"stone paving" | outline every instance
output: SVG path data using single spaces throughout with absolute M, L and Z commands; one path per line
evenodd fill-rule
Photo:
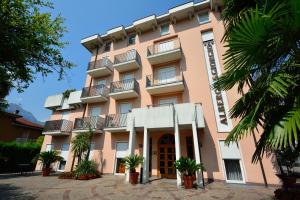
M 265 188 L 261 186 L 238 185 L 221 183 L 214 183 L 210 184 L 204 189 L 190 189 L 192 190 L 177 189 L 175 180 L 169 180 L 165 179 L 155 180 L 148 184 L 139 184 L 135 186 L 124 183 L 124 176 L 104 176 L 101 178 L 87 181 L 71 180 L 66 180 L 58 179 L 57 176 L 43 177 L 39 175 L 26 175 L 24 176 L 0 176 L 0 200 L 15 199 L 19 199 L 23 200 L 32 199 L 43 199 L 66 200 L 70 199 L 79 200 L 91 199 L 108 200 L 129 200 L 143 199 L 141 200 L 152 199 L 156 200 L 165 199 L 176 200 L 187 199 L 191 200 L 195 199 L 208 200 L 236 200 L 240 199 L 245 200 L 268 200 L 273 199 L 273 194 L 274 188 Z

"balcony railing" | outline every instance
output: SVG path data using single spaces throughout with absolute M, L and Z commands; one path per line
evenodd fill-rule
M 62 119 L 63 120 L 56 120 L 46 121 L 43 132 L 71 132 L 72 130 L 72 125 L 73 125 L 71 121 Z
M 183 80 L 183 74 L 179 74 L 181 75 L 172 76 L 168 77 L 166 74 L 166 77 L 162 78 L 156 77 L 158 76 L 148 75 L 146 77 L 146 87 L 151 87 L 155 86 L 164 85 L 180 82 L 184 81 Z
M 179 38 L 163 42 L 152 44 L 154 45 L 148 46 L 147 51 L 147 56 L 151 56 L 163 53 L 165 53 L 178 49 L 182 48 L 181 47 L 179 39 L 177 39 Z
M 130 79 L 114 82 L 111 83 L 110 92 L 111 93 L 125 92 L 128 91 L 133 90 L 138 93 L 138 91 L 139 85 L 137 81 L 133 78 L 134 79 Z
M 118 64 L 127 62 L 135 60 L 136 61 L 140 64 L 140 58 L 141 60 L 139 53 L 134 49 L 132 50 L 130 50 L 122 54 L 116 55 L 114 58 L 114 64 Z
M 96 60 L 98 61 L 93 61 L 89 62 L 87 70 L 89 71 L 90 70 L 98 69 L 103 68 L 107 68 L 111 70 L 112 70 L 112 67 L 113 63 L 107 58 L 103 58 L 105 59 Z
M 103 129 L 104 123 L 104 118 L 96 116 L 92 117 L 77 118 L 75 119 L 74 128 L 76 130 L 89 130 L 89 128 L 99 130 Z
M 97 96 L 102 96 L 106 97 L 108 93 L 109 89 L 104 85 L 100 84 L 102 85 L 99 85 L 88 87 L 83 88 L 82 91 L 81 98 Z
M 105 128 L 117 128 L 126 127 L 127 125 L 127 115 L 129 114 L 110 114 L 106 116 L 105 121 Z

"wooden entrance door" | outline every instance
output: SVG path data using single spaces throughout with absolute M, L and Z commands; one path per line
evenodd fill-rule
M 174 135 L 169 134 L 165 134 L 167 135 L 162 136 L 159 141 L 158 144 L 158 165 L 159 173 L 162 178 L 176 178 L 176 170 L 174 166 L 175 158 L 175 140 Z

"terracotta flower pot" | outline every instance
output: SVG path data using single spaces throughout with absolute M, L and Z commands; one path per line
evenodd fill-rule
M 276 175 L 282 180 L 283 184 L 284 187 L 288 188 L 293 187 L 296 183 L 297 178 L 293 176 L 287 176 L 279 174 Z
M 82 174 L 80 175 L 79 175 L 78 179 L 81 180 L 89 180 L 90 178 L 88 174 Z
M 138 181 L 139 173 L 137 172 L 131 172 L 130 175 L 130 183 L 133 184 L 133 185 L 138 183 Z
M 194 178 L 193 176 L 185 176 L 183 177 L 184 181 L 184 185 L 185 189 L 192 189 L 193 188 L 193 184 Z
M 43 168 L 42 171 L 42 176 L 49 176 L 50 172 L 51 172 L 51 168 Z

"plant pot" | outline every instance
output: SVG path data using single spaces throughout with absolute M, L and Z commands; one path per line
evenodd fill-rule
M 130 172 L 130 183 L 134 185 L 138 183 L 138 181 L 139 173 L 137 172 Z
M 288 188 L 293 187 L 296 183 L 297 178 L 294 176 L 289 176 L 278 174 L 276 175 L 282 180 L 283 184 L 284 187 Z
M 43 168 L 42 171 L 42 176 L 49 176 L 50 172 L 51 172 L 51 168 Z
M 90 178 L 88 174 L 81 174 L 80 176 L 79 174 L 78 180 L 89 180 Z
M 194 178 L 193 176 L 185 176 L 183 177 L 184 181 L 184 185 L 185 189 L 192 189 L 193 188 L 193 184 Z

